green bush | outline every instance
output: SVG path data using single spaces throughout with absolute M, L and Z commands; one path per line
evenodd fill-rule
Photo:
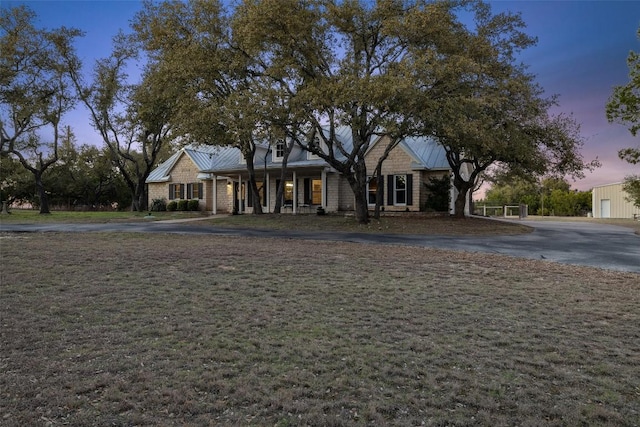
M 195 199 L 197 200 L 189 200 L 188 203 L 188 210 L 191 211 L 198 211 L 199 209 L 199 200 Z
M 177 210 L 180 211 L 187 211 L 188 209 L 188 200 L 184 199 L 182 199 L 178 201 Z
M 167 209 L 167 204 L 166 199 L 162 198 L 163 199 L 153 199 L 152 202 L 150 210 L 156 212 L 166 211 Z
M 450 194 L 451 183 L 448 174 L 439 178 L 431 177 L 429 181 L 424 183 L 429 193 L 427 200 L 424 206 L 424 210 L 426 211 L 445 212 L 449 210 Z
M 177 202 L 176 201 L 172 201 L 168 203 L 166 207 L 167 211 L 176 211 L 178 206 Z

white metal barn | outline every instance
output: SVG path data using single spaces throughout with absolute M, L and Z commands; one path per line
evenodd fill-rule
M 594 187 L 592 191 L 592 209 L 594 218 L 636 218 L 640 217 L 640 208 L 635 207 L 632 202 L 625 200 L 628 195 L 622 188 L 623 184 L 621 182 Z

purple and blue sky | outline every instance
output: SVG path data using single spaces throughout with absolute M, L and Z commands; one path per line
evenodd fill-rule
M 617 153 L 620 148 L 640 146 L 640 138 L 632 137 L 626 126 L 608 123 L 605 116 L 605 106 L 614 86 L 626 84 L 629 79 L 626 61 L 629 51 L 640 51 L 640 41 L 636 36 L 640 23 L 640 1 L 556 1 L 507 0 L 489 2 L 494 12 L 520 12 L 527 26 L 526 33 L 539 39 L 537 45 L 524 51 L 520 57 L 537 79 L 548 95 L 559 94 L 559 107 L 554 112 L 572 114 L 580 126 L 585 142 L 582 154 L 586 160 L 599 159 L 603 165 L 583 179 L 572 184 L 575 189 L 587 190 L 596 185 L 622 181 L 625 175 L 640 173 L 640 166 L 628 164 L 618 159 Z M 108 56 L 111 49 L 111 38 L 121 29 L 129 31 L 129 22 L 141 6 L 141 1 L 125 0 L 82 0 L 72 1 L 36 0 L 28 1 L 1 0 L 0 7 L 11 7 L 26 3 L 37 15 L 39 27 L 54 28 L 63 26 L 80 28 L 87 34 L 77 42 L 76 47 L 87 71 L 91 70 L 96 59 Z M 79 142 L 101 145 L 100 136 L 90 127 L 87 110 L 80 108 L 65 119 L 74 130 Z

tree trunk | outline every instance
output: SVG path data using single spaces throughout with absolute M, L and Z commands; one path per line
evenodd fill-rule
M 454 186 L 458 192 L 456 199 L 454 203 L 454 216 L 457 218 L 465 218 L 465 208 L 467 200 L 467 196 L 473 185 L 468 182 L 461 179 L 454 178 Z
M 366 170 L 363 166 L 362 168 L 357 168 L 353 174 L 347 177 L 348 182 L 354 194 L 355 202 L 354 210 L 356 219 L 360 224 L 367 224 L 369 221 L 368 204 L 366 190 Z
M 365 224 L 369 223 L 368 206 L 366 194 L 366 191 L 360 191 L 355 194 L 355 216 L 357 221 L 361 224 Z
M 261 200 L 256 181 L 255 170 L 253 161 L 254 157 L 254 153 L 251 153 L 250 156 L 245 156 L 246 163 L 249 176 L 249 184 L 251 188 L 251 193 L 253 209 L 253 214 L 259 215 L 263 213 L 262 208 L 262 200 Z
M 465 218 L 465 211 L 464 211 L 466 203 L 466 190 L 464 191 L 460 191 L 457 196 L 455 202 L 454 207 L 455 211 L 454 212 L 454 216 L 457 218 Z
M 279 184 L 276 190 L 276 200 L 274 208 L 274 212 L 275 214 L 279 214 L 281 213 L 283 194 L 284 193 L 285 177 L 284 169 L 283 168 L 281 172 Z
M 42 173 L 35 173 L 36 188 L 37 188 L 40 200 L 40 207 L 39 214 L 50 214 L 50 210 L 48 196 L 45 190 L 44 184 L 42 180 Z
M 281 211 L 283 196 L 285 183 L 285 179 L 287 171 L 288 158 L 292 150 L 294 144 L 293 140 L 288 143 L 285 143 L 285 149 L 283 155 L 281 169 L 280 180 L 279 184 L 276 190 L 276 200 L 274 208 L 274 213 L 279 214 L 281 213 Z
M 383 191 L 383 179 L 381 174 L 382 162 L 380 161 L 376 167 L 375 174 L 375 178 L 377 182 L 376 193 L 376 200 L 373 217 L 374 218 L 380 220 L 380 213 L 382 201 L 384 196 Z M 368 199 L 367 202 L 368 205 Z

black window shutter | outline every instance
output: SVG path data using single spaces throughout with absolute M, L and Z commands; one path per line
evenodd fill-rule
M 169 187 L 169 195 L 168 199 L 171 200 L 175 199 L 174 198 L 174 184 L 169 184 L 168 189 Z
M 384 191 L 385 187 L 384 182 L 384 175 L 380 175 L 382 176 L 378 179 L 378 183 L 380 188 L 379 193 L 381 196 L 380 205 L 384 205 Z
M 184 199 L 185 197 L 185 185 L 183 184 L 179 184 L 180 186 L 180 199 Z
M 266 202 L 267 196 L 267 185 L 266 181 L 263 181 L 262 184 L 262 196 L 261 200 L 262 206 L 266 206 L 267 204 L 267 200 Z
M 394 193 L 393 195 L 394 189 L 394 175 L 388 175 L 387 178 L 387 188 L 388 186 L 387 193 L 387 205 L 392 206 L 394 203 Z
M 407 194 L 406 199 L 407 205 L 412 205 L 413 203 L 412 197 L 413 189 L 412 174 L 407 174 L 407 178 L 406 187 Z
M 187 198 L 192 198 L 193 192 L 193 184 L 189 183 L 187 185 Z

